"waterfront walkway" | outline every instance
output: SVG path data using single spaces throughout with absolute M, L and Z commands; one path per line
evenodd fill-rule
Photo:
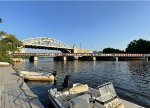
M 44 108 L 43 106 L 38 99 L 38 98 L 28 87 L 20 77 L 16 75 L 16 73 L 12 68 L 11 66 L 6 66 L 8 67 L 0 67 L 0 108 Z

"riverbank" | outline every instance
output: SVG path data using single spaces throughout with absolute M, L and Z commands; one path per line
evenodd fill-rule
M 18 76 L 17 77 L 15 70 L 10 66 L 6 66 L 8 67 L 0 67 L 0 107 L 3 108 L 21 108 L 19 107 L 24 108 L 44 108 L 44 107 L 40 102 L 38 99 L 38 97 L 31 91 L 23 80 Z

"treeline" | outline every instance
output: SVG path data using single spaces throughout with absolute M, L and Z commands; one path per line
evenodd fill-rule
M 18 40 L 15 36 L 15 35 L 8 34 L 5 32 L 0 31 L 0 62 L 7 62 L 12 63 L 11 55 L 10 54 L 16 51 L 19 51 L 18 47 L 22 46 L 22 42 Z
M 129 53 L 133 54 L 131 53 L 136 54 L 134 53 L 143 54 L 150 54 L 150 41 L 149 40 L 139 39 L 138 40 L 134 40 L 132 41 L 128 44 L 126 49 L 125 50 L 121 50 L 113 48 L 104 48 L 102 52 L 103 53 Z

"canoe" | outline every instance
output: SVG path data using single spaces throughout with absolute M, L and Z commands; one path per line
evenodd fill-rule
M 138 105 L 131 102 L 129 102 L 123 99 L 119 98 L 115 91 L 115 90 L 111 82 L 107 83 L 106 83 L 102 85 L 101 85 L 96 89 L 90 87 L 89 88 L 87 84 L 83 84 L 77 83 L 78 84 L 73 84 L 73 87 L 70 88 L 65 90 L 57 91 L 57 88 L 52 89 L 48 90 L 48 94 L 50 101 L 53 105 L 56 108 L 145 108 L 143 107 Z
M 24 71 L 20 71 L 19 74 L 19 76 L 26 80 L 35 81 L 54 81 L 55 80 L 55 76 L 51 73 L 46 74 L 44 73 L 34 72 Z

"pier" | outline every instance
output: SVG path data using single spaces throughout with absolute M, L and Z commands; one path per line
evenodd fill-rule
M 15 70 L 10 66 L 6 66 L 8 67 L 0 67 L 0 108 L 44 108 L 44 107 L 40 102 L 38 99 L 38 97 L 31 91 L 23 80 L 23 79 L 18 76 L 17 77 Z

